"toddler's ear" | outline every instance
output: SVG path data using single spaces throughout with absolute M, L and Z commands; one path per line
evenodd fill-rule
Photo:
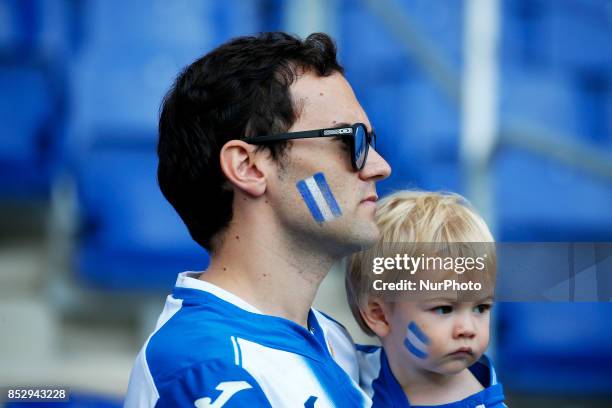
M 360 313 L 364 321 L 369 327 L 379 338 L 383 338 L 389 334 L 390 328 L 388 321 L 390 310 L 389 305 L 381 299 L 377 297 L 369 297 L 366 307 L 360 308 Z

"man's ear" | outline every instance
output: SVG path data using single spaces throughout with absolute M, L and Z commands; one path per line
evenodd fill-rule
M 390 327 L 388 322 L 390 315 L 390 306 L 380 298 L 376 297 L 370 297 L 367 301 L 367 305 L 360 308 L 360 314 L 365 322 L 378 337 L 382 338 L 388 335 L 390 331 Z
M 263 164 L 264 156 L 255 154 L 256 147 L 240 140 L 229 140 L 222 148 L 220 152 L 220 164 L 223 172 L 228 181 L 246 193 L 255 197 L 261 196 L 266 191 L 266 172 Z

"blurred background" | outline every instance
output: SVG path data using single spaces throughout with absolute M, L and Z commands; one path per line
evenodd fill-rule
M 378 187 L 382 194 L 404 187 L 456 191 L 467 196 L 488 221 L 498 241 L 519 242 L 566 241 L 612 241 L 612 1 L 608 0 L 131 0 L 0 0 L 0 385 L 70 385 L 74 407 L 117 407 L 122 403 L 133 359 L 152 328 L 179 271 L 205 269 L 209 258 L 195 243 L 156 185 L 156 126 L 160 101 L 180 69 L 232 37 L 261 31 L 282 30 L 303 36 L 322 30 L 336 38 L 341 62 L 379 137 L 379 150 L 393 167 L 393 175 Z M 612 309 L 610 299 L 599 303 L 506 303 L 497 305 L 491 350 L 511 407 L 610 407 L 612 403 Z M 344 323 L 359 342 L 372 342 L 360 333 L 345 305 L 342 271 L 334 269 L 324 283 L 315 304 Z

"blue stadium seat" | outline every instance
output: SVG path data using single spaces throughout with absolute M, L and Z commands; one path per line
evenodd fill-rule
M 171 287 L 178 273 L 187 270 L 202 270 L 207 267 L 208 257 L 207 252 L 192 241 L 186 228 L 174 210 L 161 194 L 156 182 L 156 172 L 157 160 L 153 143 L 147 137 L 136 141 L 134 136 L 130 145 L 123 140 L 106 142 L 98 141 L 82 158 L 77 169 L 77 183 L 81 224 L 77 254 L 77 272 L 79 281 L 91 288 L 106 290 L 130 290 L 143 291 L 166 290 Z
M 502 17 L 502 45 L 501 49 L 504 65 L 518 65 L 534 68 L 562 68 L 567 70 L 582 69 L 586 67 L 601 66 L 609 70 L 612 66 L 612 45 L 610 41 L 609 6 L 606 2 L 587 0 L 576 1 L 568 0 L 554 2 L 538 0 L 508 0 L 501 3 Z
M 494 164 L 495 198 L 499 241 L 612 241 L 612 214 L 609 210 L 612 197 L 612 187 L 606 182 L 535 155 L 507 148 L 499 154 Z
M 612 303 L 523 303 L 504 303 L 498 305 L 498 348 L 497 369 L 506 389 L 516 392 L 531 393 L 552 393 L 557 395 L 580 394 L 584 395 L 609 394 L 612 381 L 612 327 L 609 323 L 612 312 Z
M 28 199 L 46 198 L 50 188 L 55 147 L 60 136 L 61 116 L 58 106 L 61 102 L 61 95 L 55 94 L 57 83 L 48 68 L 32 61 L 20 63 L 13 61 L 9 65 L 0 63 L 0 86 L 3 96 L 0 100 L 0 120 L 4 128 L 0 136 L 0 199 Z
M 209 255 L 192 241 L 180 218 L 162 196 L 156 183 L 156 130 L 159 106 L 173 79 L 182 68 L 205 53 L 215 41 L 214 29 L 205 23 L 213 14 L 214 2 L 157 3 L 152 7 L 148 1 L 136 1 L 118 5 L 105 1 L 90 1 L 83 9 L 84 28 L 82 50 L 71 63 L 72 99 L 74 108 L 67 147 L 70 164 L 69 169 L 76 181 L 80 224 L 75 263 L 78 282 L 92 289 L 111 291 L 168 291 L 179 272 L 189 269 L 205 269 Z
M 576 73 L 575 78 L 575 82 L 578 89 L 577 101 L 578 107 L 577 115 L 580 123 L 580 134 L 587 140 L 598 145 L 612 153 L 612 120 L 610 120 L 612 108 L 612 69 L 601 66 L 584 70 L 583 72 Z
M 540 50 L 543 46 L 541 42 L 545 41 L 541 22 L 543 11 L 543 6 L 541 1 L 526 0 L 508 0 L 501 3 L 501 25 L 500 48 L 499 48 L 502 66 L 519 66 L 529 68 L 538 67 L 544 65 L 544 59 Z
M 500 94 L 499 107 L 502 120 L 519 120 L 531 124 L 545 124 L 547 128 L 565 134 L 571 134 L 580 135 L 580 118 L 578 114 L 578 94 L 573 77 L 568 72 L 561 70 L 527 69 L 510 65 L 502 65 L 502 74 L 500 84 Z
M 612 69 L 612 42 L 609 41 L 611 28 L 610 27 L 609 6 L 606 2 L 588 1 L 567 1 L 551 3 L 546 1 L 546 11 L 543 15 L 542 22 L 545 34 L 542 52 L 551 65 L 566 67 L 568 69 L 578 69 L 587 67 L 600 66 L 604 67 L 608 70 Z
M 64 58 L 70 48 L 70 40 L 67 31 L 71 25 L 67 23 L 69 13 L 67 4 L 59 2 L 31 1 L 4 1 L 0 5 L 0 87 L 3 93 L 0 102 L 0 120 L 3 124 L 3 130 L 0 136 L 0 200 L 33 200 L 46 199 L 50 190 L 52 176 L 57 159 L 57 153 L 63 133 L 66 103 L 66 90 Z

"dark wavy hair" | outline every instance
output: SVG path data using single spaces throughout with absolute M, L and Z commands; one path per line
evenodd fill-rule
M 301 70 L 315 72 L 320 76 L 328 76 L 335 72 L 343 73 L 343 69 L 337 61 L 335 44 L 328 35 L 321 33 L 312 34 L 303 40 L 282 32 L 273 32 L 233 39 L 197 60 L 182 71 L 163 100 L 160 117 L 158 149 L 159 163 L 157 173 L 160 189 L 185 223 L 193 239 L 207 250 L 214 251 L 214 237 L 229 224 L 232 217 L 233 190 L 228 187 L 220 166 L 219 155 L 222 147 L 228 140 L 285 132 L 294 124 L 299 113 L 293 104 L 289 89 Z M 273 160 L 281 161 L 287 147 L 287 141 L 268 146 Z

